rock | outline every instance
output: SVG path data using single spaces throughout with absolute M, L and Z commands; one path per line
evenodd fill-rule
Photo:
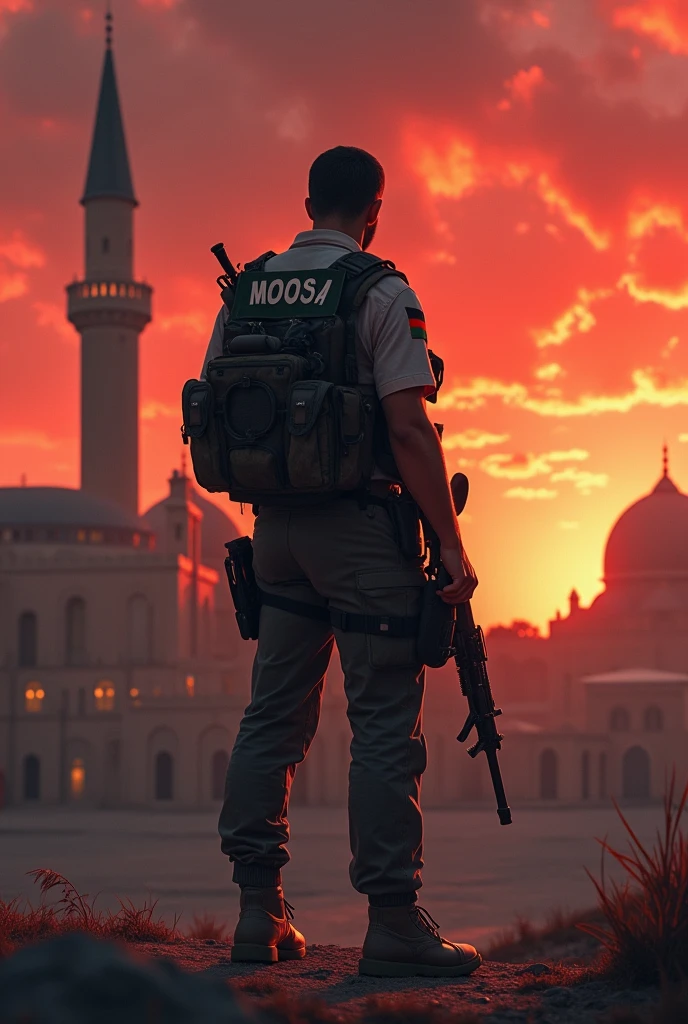
M 552 972 L 552 968 L 543 963 L 537 963 L 527 966 L 517 972 L 518 975 L 524 975 L 541 976 Z
M 548 1006 L 562 1007 L 566 1007 L 570 1006 L 574 999 L 573 994 L 570 989 L 558 986 L 553 987 L 542 991 L 542 996 L 547 1002 Z

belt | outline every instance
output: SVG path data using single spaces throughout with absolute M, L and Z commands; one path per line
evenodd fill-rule
M 261 603 L 293 614 L 328 623 L 334 628 L 344 632 L 351 632 L 397 638 L 415 638 L 418 632 L 419 616 L 376 616 L 346 612 L 336 608 L 320 606 L 268 593 L 260 589 Z

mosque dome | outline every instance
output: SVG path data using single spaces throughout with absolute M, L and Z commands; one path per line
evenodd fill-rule
M 218 506 L 201 495 L 196 488 L 192 488 L 190 494 L 191 501 L 203 512 L 201 527 L 201 558 L 203 563 L 214 568 L 222 569 L 226 552 L 224 547 L 225 543 L 236 538 L 239 534 L 237 527 L 229 516 L 221 510 Z M 170 496 L 154 504 L 143 516 L 149 530 L 162 537 L 165 530 L 165 508 Z
M 670 478 L 665 464 L 665 471 L 652 492 L 629 507 L 616 522 L 608 538 L 604 561 L 605 582 L 688 578 L 688 495 L 683 494 Z
M 111 545 L 148 548 L 153 546 L 154 540 L 149 527 L 139 518 L 117 505 L 77 489 L 58 487 L 1 487 L 0 492 L 0 543 L 59 543 L 89 545 Z

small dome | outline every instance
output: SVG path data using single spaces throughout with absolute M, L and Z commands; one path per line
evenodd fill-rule
M 630 506 L 618 519 L 608 538 L 604 562 L 605 581 L 651 579 L 688 577 L 688 496 L 680 492 L 666 472 L 651 493 Z
M 201 557 L 204 564 L 223 572 L 224 559 L 226 554 L 225 543 L 239 536 L 239 531 L 233 520 L 215 504 L 200 494 L 197 489 L 193 488 L 190 496 L 193 503 L 199 507 L 203 514 L 201 526 Z M 163 536 L 165 531 L 165 505 L 169 499 L 165 498 L 152 506 L 143 516 L 149 529 L 159 536 Z
M 28 543 L 91 543 L 149 547 L 153 541 L 150 530 L 141 519 L 117 505 L 96 497 L 82 490 L 59 487 L 0 487 L 0 538 L 3 542 Z

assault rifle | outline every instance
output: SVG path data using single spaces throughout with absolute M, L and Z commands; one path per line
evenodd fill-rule
M 469 713 L 457 739 L 461 743 L 465 742 L 475 727 L 477 741 L 467 749 L 472 759 L 482 752 L 486 754 L 489 769 L 497 801 L 497 811 L 500 824 L 505 825 L 512 823 L 511 812 L 507 802 L 498 759 L 498 755 L 503 737 L 497 730 L 494 719 L 503 712 L 495 706 L 486 665 L 487 655 L 483 631 L 474 621 L 470 601 L 455 606 L 454 626 L 451 651 L 458 671 L 461 691 L 468 701 Z M 452 478 L 450 486 L 456 514 L 461 515 L 467 501 L 469 485 L 466 475 L 458 472 Z M 439 561 L 439 542 L 434 543 L 434 538 L 429 538 L 430 564 L 434 560 L 438 566 L 437 583 L 438 590 L 451 583 L 451 578 Z

